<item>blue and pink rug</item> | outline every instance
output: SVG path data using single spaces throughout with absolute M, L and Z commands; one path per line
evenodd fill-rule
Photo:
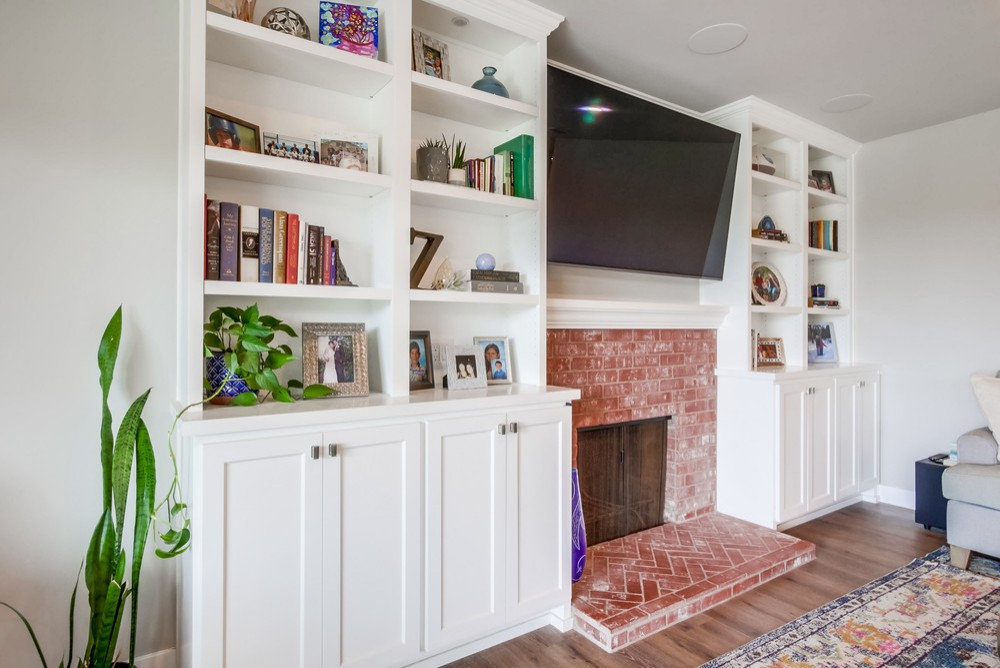
M 816 668 L 856 666 L 919 666 L 923 668 L 1000 667 L 997 651 L 997 625 L 1000 618 L 1000 565 L 997 561 L 975 556 L 967 572 L 950 566 L 948 547 L 943 547 L 706 664 L 701 668 Z

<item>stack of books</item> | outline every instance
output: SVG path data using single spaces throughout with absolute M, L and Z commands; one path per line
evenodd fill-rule
M 784 242 L 788 243 L 788 235 L 779 229 L 753 229 L 751 232 L 753 238 L 757 238 Z
M 319 285 L 337 285 L 337 275 L 339 242 L 326 233 L 324 227 L 300 221 L 298 214 L 281 210 L 210 199 L 206 196 L 204 276 L 206 280 Z
M 840 309 L 839 299 L 827 298 L 809 297 L 810 305 L 815 308 Z
M 837 220 L 827 220 L 815 220 L 809 221 L 809 246 L 813 248 L 834 251 L 839 251 L 838 230 L 839 225 Z
M 520 279 L 519 272 L 515 271 L 487 270 L 473 269 L 470 272 L 470 284 L 472 292 L 484 292 L 518 294 L 524 294 L 524 287 Z

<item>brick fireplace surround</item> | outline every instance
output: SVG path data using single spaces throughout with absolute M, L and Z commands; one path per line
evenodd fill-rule
M 669 415 L 664 512 L 665 525 L 589 547 L 584 575 L 573 587 L 574 628 L 606 650 L 613 651 L 736 596 L 815 558 L 814 545 L 716 512 L 716 334 L 714 329 L 596 329 L 583 327 L 547 330 L 547 380 L 550 385 L 580 388 L 582 398 L 573 404 L 573 466 L 577 460 L 576 429 Z

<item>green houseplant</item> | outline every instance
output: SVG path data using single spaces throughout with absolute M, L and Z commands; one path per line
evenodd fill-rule
M 453 135 L 453 140 L 448 148 L 450 168 L 448 172 L 448 183 L 463 186 L 467 185 L 467 181 L 465 167 L 465 151 L 466 147 L 463 141 L 456 140 Z
M 82 573 L 88 594 L 89 616 L 86 648 L 75 664 L 78 668 L 107 668 L 115 664 L 115 653 L 121 625 L 126 613 L 126 604 L 130 603 L 130 628 L 128 665 L 134 665 L 140 575 L 149 529 L 155 518 L 154 502 L 156 481 L 155 460 L 150 437 L 142 416 L 151 388 L 134 400 L 120 423 L 117 434 L 113 436 L 113 420 L 108 401 L 121 339 L 122 311 L 120 306 L 106 327 L 98 349 L 99 382 L 102 392 L 102 418 L 100 432 L 100 457 L 103 485 L 103 508 L 94 530 L 70 600 L 68 653 L 58 666 L 73 665 L 74 628 L 73 623 L 79 579 Z M 134 520 L 130 570 L 127 578 L 128 548 L 123 543 L 129 493 L 133 473 L 135 479 Z M 156 552 L 162 556 L 173 556 L 186 549 L 186 536 L 190 535 L 185 526 L 175 533 L 168 532 L 160 537 L 174 543 L 170 550 Z M 0 601 L 1 605 L 13 611 L 25 625 L 44 668 L 48 666 L 34 631 L 25 616 L 8 603 Z M 170 511 L 182 515 L 184 509 L 173 505 Z
M 294 339 L 298 336 L 292 327 L 275 317 L 261 314 L 256 304 L 245 309 L 229 306 L 219 307 L 212 312 L 204 326 L 204 353 L 210 364 L 223 365 L 214 380 L 206 377 L 206 389 L 210 395 L 230 392 L 232 405 L 253 405 L 266 399 L 269 395 L 282 402 L 293 402 L 297 399 L 291 393 L 291 388 L 302 389 L 302 383 L 294 378 L 283 385 L 274 372 L 296 358 L 287 344 L 275 344 L 275 336 L 280 332 Z M 311 399 L 332 395 L 334 391 L 325 385 L 315 384 L 304 388 L 302 398 Z M 246 386 L 231 392 L 227 387 L 238 376 Z

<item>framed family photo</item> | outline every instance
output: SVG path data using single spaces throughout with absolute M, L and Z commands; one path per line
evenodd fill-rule
M 417 30 L 413 30 L 413 69 L 429 76 L 445 80 L 450 80 L 450 70 L 448 56 L 448 45 Z
M 378 173 L 379 169 L 378 154 L 379 135 L 372 133 L 344 132 L 325 132 L 319 142 L 320 164 L 367 172 Z
M 835 193 L 835 189 L 833 181 L 833 175 L 831 171 L 817 170 L 812 170 L 811 175 L 816 181 L 816 189 L 833 194 Z
M 206 107 L 206 130 L 205 141 L 206 145 L 255 153 L 261 153 L 260 130 L 258 126 Z
M 485 388 L 487 384 L 485 365 L 485 360 L 478 346 L 448 346 L 446 352 L 448 383 L 448 390 L 457 390 Z
M 783 340 L 779 337 L 759 337 L 757 341 L 756 352 L 756 367 L 780 367 L 785 365 L 785 356 L 783 344 Z
M 474 337 L 474 343 L 479 350 L 484 362 L 486 378 L 489 385 L 512 384 L 513 376 L 510 361 L 510 352 L 509 339 L 505 337 L 481 337 Z
M 414 390 L 434 388 L 432 347 L 429 331 L 410 331 L 408 358 L 409 364 L 409 390 Z
M 365 328 L 364 323 L 302 323 L 302 333 L 303 385 L 322 384 L 335 390 L 338 397 L 368 396 L 369 385 Z
M 807 358 L 809 363 L 838 363 L 838 355 L 833 322 L 825 322 L 809 322 L 808 327 Z

